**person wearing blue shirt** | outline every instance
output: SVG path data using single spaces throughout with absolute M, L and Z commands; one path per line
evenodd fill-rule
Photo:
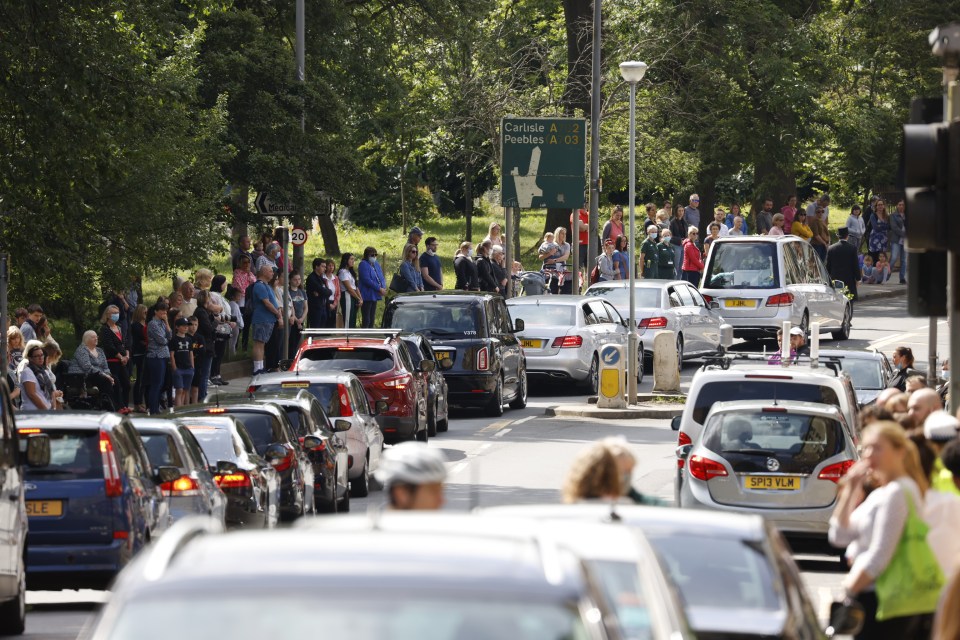
M 363 259 L 357 269 L 358 286 L 362 300 L 361 309 L 361 328 L 373 328 L 375 319 L 378 301 L 380 301 L 386 293 L 386 285 L 382 269 L 377 259 L 378 253 L 374 247 L 368 247 L 364 250 Z
M 422 278 L 424 285 L 424 290 L 429 291 L 443 290 L 442 277 L 442 268 L 440 259 L 437 255 L 438 241 L 436 237 L 428 237 L 425 242 L 425 252 L 420 258 L 420 269 Z
M 410 243 L 404 246 L 403 255 L 403 259 L 400 265 L 399 271 L 405 282 L 407 292 L 424 291 L 424 286 L 418 257 L 418 253 L 417 245 Z
M 252 326 L 253 347 L 254 375 L 264 372 L 264 362 L 265 344 L 269 342 L 275 327 L 282 326 L 282 316 L 277 298 L 270 284 L 274 277 L 273 268 L 267 264 L 263 264 L 258 271 L 258 281 L 254 284 L 251 292 L 254 298 L 251 322 Z

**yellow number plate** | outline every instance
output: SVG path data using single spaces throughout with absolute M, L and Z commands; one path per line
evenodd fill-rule
M 309 382 L 281 382 L 281 388 L 309 388 L 310 384 Z
M 738 299 L 728 299 L 724 301 L 726 308 L 756 308 L 756 300 Z
M 522 348 L 541 348 L 542 344 L 542 340 L 536 339 L 522 339 L 520 340 Z
M 56 500 L 39 500 L 35 501 L 26 501 L 26 511 L 28 516 L 41 517 L 57 517 L 62 515 L 63 508 L 62 501 Z
M 774 490 L 797 491 L 801 489 L 800 482 L 801 478 L 797 476 L 746 476 L 744 479 L 744 485 L 746 489 L 757 490 Z
M 435 351 L 435 358 L 438 362 L 443 360 L 450 359 L 451 355 L 449 351 Z

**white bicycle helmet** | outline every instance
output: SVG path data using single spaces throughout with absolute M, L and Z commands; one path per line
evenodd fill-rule
M 381 460 L 379 467 L 374 473 L 375 478 L 382 483 L 387 492 L 395 484 L 402 484 L 419 485 L 442 482 L 446 479 L 447 473 L 443 455 L 438 450 L 429 448 L 426 444 L 420 442 L 408 441 L 396 445 L 385 451 Z

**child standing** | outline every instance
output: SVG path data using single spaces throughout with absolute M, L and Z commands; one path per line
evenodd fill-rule
M 195 363 L 206 356 L 206 342 L 204 337 L 197 332 L 199 324 L 198 320 L 194 315 L 187 319 L 188 325 L 188 334 L 190 337 L 191 361 Z M 189 403 L 194 404 L 199 403 L 199 386 L 193 380 L 189 389 Z
M 187 335 L 187 331 L 191 324 L 188 318 L 179 318 L 176 322 L 176 332 L 169 342 L 169 346 L 173 379 L 173 385 L 176 394 L 175 401 L 175 407 L 181 407 L 187 403 L 194 374 L 194 357 L 192 349 L 192 339 Z

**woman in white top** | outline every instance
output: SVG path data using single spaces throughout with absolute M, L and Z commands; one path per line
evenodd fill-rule
M 488 233 L 483 241 L 490 241 L 491 245 L 496 245 L 505 246 L 506 239 L 502 232 L 500 224 L 496 222 L 491 222 L 489 226 Z
M 20 372 L 19 381 L 21 392 L 21 411 L 38 411 L 62 408 L 60 402 L 63 395 L 61 391 L 56 390 L 53 381 L 48 373 L 46 365 L 46 357 L 42 343 L 36 340 L 32 340 L 27 343 L 24 353 L 24 360 L 25 364 Z
M 922 637 L 921 629 L 932 624 L 932 615 L 908 616 L 876 621 L 877 603 L 874 581 L 886 570 L 898 545 L 912 505 L 915 514 L 923 514 L 923 500 L 927 485 L 920 463 L 918 450 L 900 425 L 891 421 L 880 421 L 872 424 L 862 432 L 862 459 L 853 466 L 842 481 L 835 509 L 830 521 L 829 542 L 836 547 L 847 547 L 845 556 L 851 568 L 842 583 L 846 593 L 861 603 L 866 613 L 865 625 L 856 639 L 885 639 Z M 865 487 L 868 482 L 876 487 L 867 495 Z
M 341 297 L 341 304 L 343 312 L 344 328 L 356 328 L 357 313 L 363 301 L 360 293 L 356 285 L 355 256 L 351 253 L 346 253 L 342 255 L 338 277 L 343 286 L 344 290 Z

